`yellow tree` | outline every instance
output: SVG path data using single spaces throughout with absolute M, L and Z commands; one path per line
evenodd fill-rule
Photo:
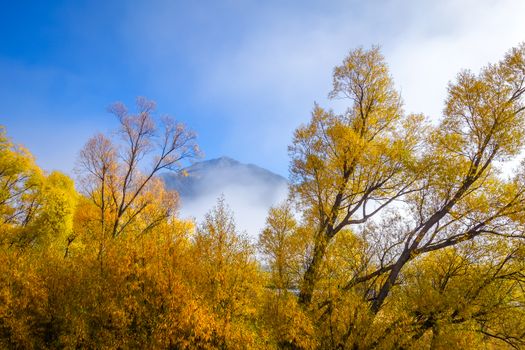
M 72 234 L 72 219 L 76 204 L 77 196 L 73 182 L 69 177 L 58 172 L 46 174 L 35 164 L 32 155 L 22 147 L 13 144 L 2 129 L 0 136 L 0 241 L 9 245 L 22 247 L 30 245 L 45 246 L 53 242 L 65 249 L 68 239 Z
M 525 44 L 508 52 L 501 62 L 486 67 L 477 75 L 469 71 L 460 72 L 455 83 L 451 83 L 442 120 L 435 126 L 428 125 L 422 116 L 404 116 L 385 64 L 377 48 L 367 51 L 360 49 L 353 51 L 340 67 L 334 70 L 334 90 L 330 95 L 350 98 L 351 106 L 343 116 L 316 107 L 310 123 L 297 129 L 290 151 L 292 159 L 292 189 L 296 199 L 304 207 L 305 219 L 313 229 L 314 250 L 304 277 L 299 299 L 303 305 L 309 305 L 320 277 L 320 267 L 327 256 L 333 238 L 347 227 L 362 237 L 368 256 L 359 259 L 336 284 L 341 291 L 359 295 L 368 302 L 371 316 L 367 322 L 378 323 L 382 318 L 373 316 L 380 313 L 394 286 L 404 281 L 402 271 L 408 263 L 419 256 L 474 240 L 482 243 L 489 235 L 505 240 L 524 236 L 525 190 L 523 165 L 511 179 L 504 178 L 500 171 L 502 163 L 515 157 L 523 147 L 525 120 Z M 358 348 L 370 333 L 364 332 L 355 338 L 355 323 L 349 323 L 344 339 L 354 339 L 335 346 Z M 328 290 L 324 284 L 318 295 L 325 297 Z
M 78 194 L 75 189 L 73 180 L 60 172 L 54 171 L 45 177 L 39 190 L 38 200 L 39 204 L 38 211 L 35 213 L 33 221 L 24 229 L 29 232 L 26 236 L 33 236 L 33 242 L 40 246 L 49 248 L 63 256 L 67 256 L 69 247 L 74 242 L 73 220 L 78 198 Z
M 384 273 L 388 274 L 372 304 L 372 312 L 378 312 L 406 263 L 418 255 L 458 244 L 482 235 L 514 236 L 523 234 L 520 230 L 525 204 L 525 185 L 523 181 L 523 171 L 519 172 L 513 180 L 506 181 L 498 177 L 494 162 L 506 160 L 518 154 L 524 142 L 525 102 L 525 44 L 510 51 L 500 63 L 485 67 L 478 76 L 466 70 L 459 74 L 456 83 L 450 84 L 443 121 L 429 134 L 421 161 L 420 179 L 416 182 L 421 189 L 407 197 L 410 213 L 410 229 L 397 235 L 403 243 L 391 263 L 381 267 L 367 277 Z
M 2 129 L 0 136 L 0 276 L 0 345 L 6 348 L 46 348 L 46 331 L 53 318 L 48 308 L 49 291 L 45 283 L 45 277 L 49 275 L 47 268 L 56 257 L 62 264 L 72 237 L 73 219 L 77 197 L 72 180 L 64 174 L 53 172 L 47 175 L 36 165 L 30 153 L 21 147 L 13 144 Z
M 317 346 L 312 322 L 304 311 L 298 306 L 295 292 L 300 284 L 307 260 L 307 253 L 311 243 L 309 239 L 309 230 L 298 225 L 291 202 L 287 201 L 277 206 L 270 208 L 265 226 L 259 237 L 258 247 L 264 261 L 267 265 L 269 280 L 260 314 L 272 333 L 273 342 L 280 348 L 289 348 L 312 349 Z
M 517 240 L 503 240 L 493 237 L 482 242 L 472 241 L 468 244 L 447 248 L 424 256 L 406 269 L 403 285 L 393 295 L 394 302 L 389 308 L 398 315 L 406 314 L 412 321 L 405 324 L 400 342 L 420 346 L 429 346 L 433 349 L 461 348 L 469 349 L 490 343 L 499 348 L 507 344 L 513 348 L 519 348 L 525 345 L 525 311 L 523 307 L 525 296 L 523 289 L 525 281 L 523 274 L 523 245 Z M 400 329 L 394 331 L 399 334 Z
M 0 227 L 4 236 L 9 229 L 21 226 L 26 226 L 33 218 L 38 204 L 37 197 L 38 189 L 41 187 L 43 175 L 41 171 L 35 164 L 32 155 L 26 150 L 22 146 L 16 145 L 8 138 L 4 129 L 0 127 Z
M 217 326 L 216 336 L 211 340 L 215 347 L 232 349 L 243 348 L 257 348 L 260 341 L 258 331 L 255 327 L 256 310 L 261 291 L 261 277 L 255 257 L 253 248 L 246 237 L 238 233 L 231 212 L 221 196 L 216 205 L 205 217 L 202 223 L 197 230 L 194 240 L 193 258 L 197 263 L 193 272 L 188 278 L 194 280 L 195 286 L 198 292 L 208 304 L 217 320 Z
M 320 267 L 329 243 L 337 233 L 349 226 L 364 223 L 394 201 L 412 190 L 413 175 L 407 171 L 411 166 L 414 150 L 418 143 L 420 116 L 404 117 L 399 95 L 395 90 L 385 62 L 378 48 L 374 46 L 371 50 L 358 49 L 351 52 L 341 65 L 335 68 L 333 78 L 333 89 L 329 97 L 347 99 L 351 104 L 345 113 L 339 114 L 325 110 L 316 105 L 310 123 L 297 129 L 290 149 L 292 190 L 314 229 L 314 245 L 312 255 L 306 270 L 300 292 L 300 302 L 307 306 L 311 301 Z
M 259 237 L 258 247 L 267 264 L 271 274 L 271 285 L 279 291 L 284 291 L 297 288 L 300 282 L 300 277 L 303 272 L 305 260 L 305 253 L 309 244 L 304 228 L 298 226 L 290 201 L 283 204 L 270 208 L 265 226 Z

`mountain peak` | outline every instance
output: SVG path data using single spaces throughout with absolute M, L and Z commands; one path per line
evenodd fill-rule
M 224 167 L 240 165 L 241 163 L 238 161 L 232 158 L 225 156 L 223 156 L 218 158 L 207 160 L 208 161 L 203 161 L 203 163 L 208 163 L 220 166 L 224 166 Z
M 229 157 L 222 157 L 194 163 L 183 170 L 185 175 L 174 173 L 168 173 L 162 174 L 167 187 L 175 190 L 179 193 L 181 201 L 181 217 L 194 217 L 201 220 L 207 211 L 214 206 L 219 196 L 224 196 L 228 204 L 232 209 L 240 229 L 248 231 L 254 238 L 264 225 L 267 211 L 272 206 L 286 199 L 288 192 L 288 183 L 285 178 L 268 170 L 252 164 L 245 164 Z
M 268 208 L 284 200 L 288 192 L 288 183 L 285 178 L 268 170 L 253 164 L 245 164 L 229 157 L 223 157 L 197 162 L 182 170 L 185 175 L 174 173 L 167 173 L 163 175 L 166 186 L 179 192 L 181 203 L 181 215 L 194 217 L 201 219 L 207 210 L 213 207 L 218 197 L 223 195 L 235 213 L 236 219 L 241 229 L 247 230 L 254 235 L 264 226 L 264 222 Z

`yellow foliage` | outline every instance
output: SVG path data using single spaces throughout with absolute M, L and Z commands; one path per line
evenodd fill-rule
M 487 66 L 477 75 L 465 70 L 451 83 L 442 121 L 432 127 L 423 115 L 404 115 L 400 99 L 379 48 L 353 50 L 334 71 L 332 98 L 346 98 L 351 104 L 343 115 L 315 106 L 309 123 L 297 128 L 291 148 L 291 197 L 287 202 L 271 209 L 256 246 L 238 231 L 225 201 L 221 198 L 200 224 L 177 219 L 178 194 L 167 190 L 157 173 L 163 169 L 177 170 L 181 159 L 195 156 L 194 134 L 169 119 L 164 120 L 164 134 L 159 133 L 151 115 L 155 103 L 139 98 L 139 112 L 133 116 L 119 103 L 112 108 L 120 123 L 121 143 L 100 134 L 90 139 L 80 154 L 82 168 L 78 194 L 72 179 L 58 172 L 46 173 L 36 166 L 29 152 L 13 143 L 0 129 L 0 348 L 19 349 L 384 349 L 500 349 L 525 347 L 525 161 L 510 180 L 500 175 L 498 162 L 517 156 L 525 142 L 525 44 L 510 51 L 500 63 Z M 153 166 L 140 171 L 143 159 L 153 159 Z M 160 151 L 151 145 L 161 142 Z

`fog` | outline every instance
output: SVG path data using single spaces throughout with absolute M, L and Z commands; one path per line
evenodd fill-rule
M 168 187 L 176 189 L 180 194 L 181 200 L 180 217 L 187 219 L 195 219 L 199 224 L 206 214 L 216 204 L 219 197 L 223 196 L 226 203 L 233 212 L 234 218 L 238 231 L 246 233 L 251 240 L 256 240 L 265 223 L 267 212 L 270 207 L 286 200 L 288 192 L 286 179 L 265 169 L 249 164 L 243 164 L 229 158 L 224 157 L 217 159 L 197 163 L 186 169 L 188 176 L 174 175 L 164 176 Z

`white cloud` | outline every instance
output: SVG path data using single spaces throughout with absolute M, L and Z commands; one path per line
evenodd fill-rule
M 408 19 L 409 29 L 393 42 L 388 44 L 386 55 L 396 82 L 402 92 L 408 112 L 423 112 L 435 118 L 440 116 L 443 106 L 448 82 L 453 80 L 460 69 L 470 69 L 476 72 L 483 66 L 491 62 L 498 62 L 507 50 L 525 40 L 525 23 L 522 19 L 522 15 L 525 11 L 525 2 L 512 0 L 496 1 L 449 1 L 439 1 L 439 6 L 428 7 L 426 17 Z M 425 27 L 436 28 L 425 32 Z
M 252 34 L 233 51 L 224 52 L 204 69 L 203 93 L 215 95 L 229 103 L 235 101 L 239 103 L 273 103 L 284 106 L 285 112 L 293 108 L 285 105 L 296 102 L 311 104 L 314 99 L 323 100 L 330 88 L 330 75 L 333 66 L 341 61 L 348 50 L 358 46 L 381 45 L 410 110 L 436 112 L 435 99 L 440 104 L 448 83 L 462 67 L 477 69 L 490 61 L 498 60 L 506 50 L 525 39 L 525 22 L 521 19 L 525 11 L 525 2 L 517 0 L 493 1 L 489 0 L 439 1 L 397 1 L 370 2 L 365 9 L 358 9 L 353 3 L 341 4 L 340 12 L 321 15 L 313 21 L 309 15 L 305 21 L 293 12 L 275 19 L 269 18 L 253 30 Z M 280 115 L 270 119 L 281 119 Z

